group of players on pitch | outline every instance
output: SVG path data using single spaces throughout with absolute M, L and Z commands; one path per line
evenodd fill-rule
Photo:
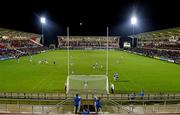
M 38 60 L 37 63 L 40 64 L 48 64 L 49 63 L 47 59 L 41 59 L 43 60 Z M 16 56 L 17 62 L 18 63 L 20 63 L 20 56 Z M 29 58 L 29 62 L 32 63 L 32 59 L 33 61 L 32 56 L 33 55 L 30 55 Z M 54 64 L 57 62 L 53 61 L 53 65 Z
M 103 69 L 103 65 L 99 65 L 96 61 L 96 63 L 92 65 L 93 69 L 97 69 L 95 70 L 100 69 L 102 70 Z

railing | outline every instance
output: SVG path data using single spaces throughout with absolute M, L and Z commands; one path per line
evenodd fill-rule
M 45 113 L 50 113 L 56 110 L 57 110 L 58 115 L 60 113 L 62 113 L 64 114 L 65 113 L 64 108 L 64 107 L 67 102 L 71 102 L 72 105 L 72 102 L 73 104 L 72 99 L 65 99 L 65 100 L 58 103 L 50 110 L 47 110 L 49 111 Z M 62 111 L 60 112 L 59 109 L 62 108 Z
M 124 106 L 113 100 L 109 99 L 107 100 L 103 99 L 102 102 L 103 102 L 105 106 L 112 105 L 112 106 L 117 108 L 117 111 L 115 112 L 119 113 L 123 110 L 127 112 L 128 113 L 133 113 L 133 107 L 131 106 L 124 105 Z M 106 108 L 106 110 L 107 110 L 107 109 Z
M 133 100 L 131 100 L 131 95 L 129 94 L 95 94 L 79 94 L 82 98 L 83 99 L 93 99 L 94 97 L 95 96 L 100 97 L 106 99 L 118 100 L 125 101 L 157 101 L 180 101 L 180 94 L 163 94 L 151 93 L 153 94 L 148 93 L 150 94 L 145 94 L 144 97 L 142 97 L 139 95 L 135 96 L 135 99 Z M 4 99 L 15 100 L 29 100 L 27 99 L 32 100 L 64 100 L 69 98 L 73 98 L 74 96 L 74 94 L 70 94 L 66 95 L 65 93 L 15 93 L 9 92 L 11 93 L 0 93 L 0 100 L 6 100 Z
M 107 112 L 114 114 L 112 113 L 120 113 L 125 114 L 129 113 L 138 114 L 137 111 L 138 109 L 136 108 L 142 108 L 143 114 L 152 114 L 152 115 L 157 113 L 164 114 L 180 114 L 180 104 L 163 105 L 159 104 L 147 105 L 119 105 L 115 103 L 111 102 L 106 102 L 106 106 L 105 104 L 103 104 L 102 109 L 102 113 Z M 66 114 L 69 112 L 73 113 L 73 108 L 72 103 L 70 106 L 66 106 L 65 102 L 64 105 L 63 103 L 61 108 L 61 106 L 51 105 L 38 105 L 20 104 L 0 104 L 0 114 L 8 114 L 6 113 L 17 114 L 25 113 L 34 114 Z M 112 110 L 111 105 L 115 108 L 117 108 L 116 111 L 109 111 L 111 108 Z M 72 108 L 67 108 L 67 107 L 71 107 Z M 66 109 L 68 110 L 63 110 Z M 119 111 L 118 109 L 119 107 Z
M 101 99 L 102 103 L 102 113 L 106 112 L 113 113 L 136 113 L 137 107 L 137 106 L 142 108 L 144 113 L 169 113 L 180 113 L 180 104 L 176 102 L 177 103 L 169 104 L 171 105 L 164 103 L 159 103 L 156 99 L 155 103 L 151 103 L 150 105 L 146 104 L 138 103 L 132 103 L 135 102 L 140 102 L 144 100 L 123 100 L 124 103 L 125 101 L 129 102 L 131 103 L 124 104 L 120 103 L 122 102 L 122 100 L 116 100 L 104 98 Z M 16 101 L 16 103 L 9 104 L 7 103 L 2 103 L 0 100 L 0 113 L 22 113 L 26 112 L 27 113 L 32 113 L 36 114 L 40 113 L 45 114 L 63 114 L 63 113 L 67 114 L 68 112 L 73 113 L 73 98 L 66 98 L 68 99 L 60 100 L 54 104 L 45 104 L 44 106 L 40 99 L 38 103 L 24 103 L 20 101 Z M 83 104 L 85 100 L 89 102 L 89 104 L 93 104 L 93 99 L 84 99 L 81 95 L 82 101 Z M 148 100 L 151 101 L 153 100 Z

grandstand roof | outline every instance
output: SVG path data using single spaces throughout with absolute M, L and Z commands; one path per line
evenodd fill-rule
M 20 39 L 25 39 L 34 38 L 32 37 L 40 38 L 41 36 L 42 35 L 27 32 L 19 31 L 8 29 L 0 28 L 0 39 L 17 39 L 22 40 Z
M 163 39 L 169 37 L 167 38 L 174 36 L 180 36 L 180 27 L 176 27 L 178 28 L 172 28 L 168 29 L 160 30 L 149 32 L 142 33 L 134 35 L 128 36 L 131 38 L 146 39 Z

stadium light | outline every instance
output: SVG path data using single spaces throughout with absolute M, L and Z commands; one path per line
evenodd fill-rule
M 44 35 L 43 30 L 43 26 L 46 22 L 46 18 L 45 17 L 41 17 L 40 20 L 42 27 L 42 43 L 44 46 Z
M 135 26 L 137 23 L 137 18 L 134 16 L 131 17 L 132 30 L 132 33 L 134 36 Z M 132 47 L 134 47 L 134 38 L 132 38 Z
M 131 19 L 131 23 L 132 25 L 136 25 L 137 21 L 137 19 L 134 15 Z
M 133 32 L 133 36 L 134 34 L 134 28 L 137 23 L 137 19 L 134 15 L 132 18 L 131 16 L 131 21 Z
M 46 18 L 45 17 L 41 17 L 40 20 L 41 23 L 44 24 L 46 23 Z

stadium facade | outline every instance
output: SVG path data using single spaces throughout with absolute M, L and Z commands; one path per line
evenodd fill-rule
M 41 35 L 38 34 L 25 32 L 13 30 L 8 29 L 0 28 L 0 60 L 6 60 L 4 59 L 14 58 L 18 56 L 18 57 L 24 55 L 37 53 L 37 51 L 41 51 L 43 46 L 44 45 L 40 44 L 41 39 Z
M 171 62 L 180 63 L 180 27 L 175 28 L 167 29 L 155 31 L 150 32 L 142 33 L 136 35 L 128 36 L 131 37 L 129 38 L 136 39 L 137 43 L 136 44 L 136 48 L 133 49 L 133 51 L 145 54 L 147 56 L 154 57 L 154 58 L 163 60 Z
M 137 47 L 142 48 L 140 47 L 149 48 L 168 49 L 175 50 L 180 50 L 180 26 L 179 28 L 175 28 L 162 30 L 150 32 L 142 33 L 135 35 L 129 37 L 133 38 L 137 38 Z

